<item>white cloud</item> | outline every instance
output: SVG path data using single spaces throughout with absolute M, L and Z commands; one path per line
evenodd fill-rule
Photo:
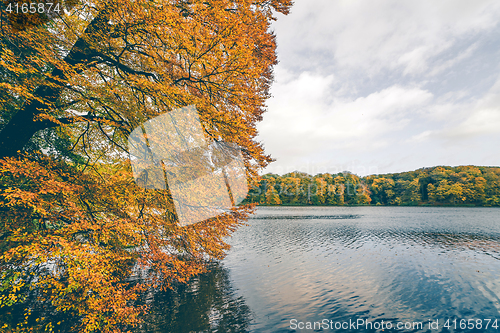
M 433 131 L 433 137 L 438 138 L 456 141 L 462 141 L 474 137 L 483 136 L 491 134 L 500 134 L 500 75 L 495 84 L 483 95 L 477 98 L 467 102 L 451 101 L 440 104 L 439 103 L 432 106 L 426 115 L 432 119 L 439 120 L 444 123 L 443 128 L 438 131 Z
M 265 142 L 270 154 L 286 151 L 297 154 L 306 154 L 318 151 L 327 151 L 332 148 L 364 150 L 376 147 L 381 147 L 387 144 L 386 134 L 401 131 L 409 124 L 411 118 L 416 111 L 430 102 L 433 97 L 430 92 L 417 88 L 405 88 L 396 85 L 371 94 L 365 97 L 359 97 L 353 100 L 336 96 L 329 88 L 333 81 L 331 76 L 323 77 L 309 73 L 302 73 L 299 77 L 286 81 L 279 78 L 283 77 L 291 78 L 288 74 L 277 75 L 277 81 L 272 89 L 273 95 L 280 97 L 270 99 L 268 104 L 271 111 L 264 115 L 264 120 L 259 128 L 260 138 Z
M 485 109 L 479 110 L 475 112 L 467 119 L 457 127 L 449 134 L 454 134 L 454 136 L 463 137 L 467 135 L 484 135 L 482 134 L 500 133 L 500 109 L 496 108 L 497 109 Z
M 432 98 L 432 94 L 426 91 L 416 88 L 405 88 L 398 86 L 393 86 L 360 98 L 353 100 L 340 99 L 335 101 L 330 106 L 330 111 L 327 117 L 318 120 L 316 128 L 313 129 L 316 135 L 322 139 L 340 139 L 345 138 L 363 141 L 365 147 L 369 147 L 370 143 L 368 139 L 374 140 L 388 132 L 392 132 L 402 130 L 408 123 L 413 112 L 422 106 L 428 103 Z
M 443 63 L 434 67 L 432 69 L 429 74 L 433 76 L 453 67 L 462 61 L 472 56 L 474 52 L 478 49 L 478 43 L 473 43 L 475 44 L 470 45 L 466 50 L 461 53 L 458 54 L 454 57 L 448 60 L 443 61 Z
M 500 153 L 492 153 L 494 142 L 500 140 L 500 67 L 497 63 L 500 55 L 500 39 L 497 35 L 500 2 L 495 0 L 479 0 L 403 1 L 395 0 L 361 1 L 297 0 L 289 17 L 279 17 L 275 28 L 278 39 L 278 54 L 280 62 L 276 69 L 276 81 L 272 88 L 273 97 L 268 103 L 269 109 L 258 129 L 267 151 L 278 160 L 267 171 L 300 169 L 300 164 L 310 171 L 313 166 L 319 167 L 354 165 L 379 168 L 379 172 L 394 172 L 441 164 L 500 164 Z
M 314 63 L 313 57 L 320 54 L 329 55 L 327 61 L 334 62 L 338 71 L 355 70 L 362 70 L 370 77 L 384 70 L 401 70 L 406 74 L 420 74 L 428 70 L 433 58 L 452 47 L 457 40 L 470 37 L 477 33 L 494 28 L 497 24 L 500 11 L 500 2 L 496 1 L 443 0 L 411 1 L 386 0 L 376 1 L 352 0 L 347 1 L 299 0 L 295 4 L 290 17 L 281 17 L 276 25 L 281 59 L 286 65 L 305 66 L 304 62 Z
M 427 140 L 430 139 L 430 138 L 433 133 L 433 131 L 427 130 L 411 137 L 408 141 L 409 142 L 422 142 Z

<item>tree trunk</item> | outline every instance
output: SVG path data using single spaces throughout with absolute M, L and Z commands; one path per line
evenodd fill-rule
M 22 107 L 10 120 L 0 133 L 0 158 L 17 156 L 19 153 L 37 131 L 50 127 L 54 127 L 55 124 L 47 121 L 35 121 L 36 116 L 46 112 L 50 109 L 48 105 L 53 105 L 60 97 L 64 88 L 63 84 L 55 88 L 53 85 L 42 85 L 35 90 L 34 96 L 46 101 L 46 104 L 34 99 L 26 101 Z M 64 60 L 68 65 L 86 65 L 93 57 L 98 54 L 92 46 L 92 43 L 99 40 L 99 35 L 109 30 L 109 8 L 104 8 L 92 21 L 86 29 L 84 33 L 76 42 Z M 50 75 L 63 80 L 67 79 L 64 74 L 59 68 L 55 68 Z M 81 66 L 77 72 L 84 71 Z

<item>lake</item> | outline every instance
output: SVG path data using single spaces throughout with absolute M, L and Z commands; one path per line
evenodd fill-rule
M 146 324 L 138 331 L 145 332 L 429 332 L 500 332 L 500 208 L 406 207 L 260 207 L 247 226 L 239 229 L 230 240 L 232 247 L 224 261 L 212 263 L 210 271 L 172 292 L 158 293 L 152 297 L 152 308 Z

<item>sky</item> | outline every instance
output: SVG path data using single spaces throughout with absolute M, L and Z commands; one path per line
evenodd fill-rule
M 382 0 L 296 0 L 289 16 L 278 14 L 273 29 L 277 37 L 279 63 L 275 68 L 275 81 L 271 89 L 272 98 L 267 101 L 268 109 L 258 127 L 258 139 L 275 160 L 262 172 L 282 174 L 297 170 L 311 174 L 350 171 L 359 175 L 393 173 L 440 165 L 456 166 L 463 165 L 500 166 L 500 1 L 463 0 L 417 1 Z

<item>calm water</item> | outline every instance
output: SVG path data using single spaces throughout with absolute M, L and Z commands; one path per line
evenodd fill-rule
M 230 242 L 233 246 L 225 260 L 213 264 L 210 272 L 192 281 L 189 285 L 172 292 L 154 295 L 153 308 L 147 323 L 140 331 L 149 332 L 313 332 L 397 332 L 396 326 L 422 322 L 422 328 L 399 330 L 405 332 L 500 332 L 500 208 L 354 207 L 303 208 L 299 207 L 262 207 L 246 226 L 237 231 Z M 472 329 L 460 329 L 460 319 L 475 319 Z M 349 320 L 360 323 L 360 327 L 335 330 L 334 324 L 347 326 Z M 308 322 L 326 323 L 315 330 L 300 328 Z M 382 321 L 393 325 L 392 330 L 382 325 Z M 448 319 L 450 328 L 442 327 Z M 497 318 L 498 329 L 493 328 Z

